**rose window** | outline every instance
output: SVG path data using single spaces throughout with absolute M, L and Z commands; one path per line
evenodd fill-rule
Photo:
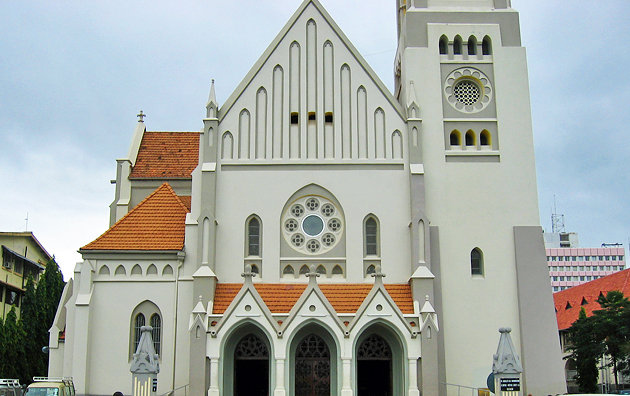
M 448 102 L 451 106 L 459 111 L 466 113 L 476 113 L 485 109 L 492 99 L 493 90 L 488 77 L 482 71 L 469 67 L 463 67 L 455 70 L 448 75 L 444 84 L 444 93 Z
M 343 222 L 339 210 L 332 202 L 325 198 L 318 196 L 305 196 L 294 201 L 285 212 L 283 216 L 282 229 L 284 238 L 291 247 L 300 252 L 311 255 L 324 253 L 332 249 L 339 242 L 343 227 Z

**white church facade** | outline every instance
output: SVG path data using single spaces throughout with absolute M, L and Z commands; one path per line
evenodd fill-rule
M 455 395 L 457 386 L 485 387 L 501 327 L 509 326 L 523 365 L 523 391 L 534 395 L 563 393 L 565 383 L 538 209 L 525 48 L 521 47 L 518 15 L 507 0 L 397 0 L 398 48 L 395 60 L 395 91 L 391 94 L 317 0 L 305 0 L 224 104 L 219 105 L 212 85 L 201 132 L 149 132 L 140 116 L 127 157 L 117 161 L 116 191 L 107 232 L 79 250 L 83 257 L 64 291 L 50 337 L 50 375 L 72 375 L 78 394 L 109 395 L 116 391 L 131 394 L 130 364 L 143 326 L 150 325 L 155 349 L 159 356 L 158 395 L 173 391 L 199 396 L 406 395 Z

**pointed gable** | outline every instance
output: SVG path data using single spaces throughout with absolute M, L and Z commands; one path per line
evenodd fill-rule
M 355 313 L 361 305 L 372 288 L 371 284 L 320 284 L 319 287 L 337 313 Z M 254 286 L 269 309 L 273 313 L 288 313 L 300 298 L 308 284 L 258 284 Z M 242 284 L 221 283 L 216 286 L 213 309 L 213 314 L 223 314 L 242 287 Z M 406 284 L 387 284 L 385 288 L 401 311 L 405 314 L 413 314 L 413 302 L 410 285 Z
M 405 127 L 402 108 L 317 0 L 305 0 L 220 110 L 221 156 L 225 161 L 306 160 L 348 160 L 401 162 L 403 157 L 403 134 Z
M 157 189 L 94 241 L 81 248 L 82 251 L 99 250 L 182 250 L 184 245 L 185 223 L 185 218 L 188 211 L 186 207 L 168 184 L 164 183 Z

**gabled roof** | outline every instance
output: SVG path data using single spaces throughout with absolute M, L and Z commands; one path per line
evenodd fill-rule
M 374 286 L 370 284 L 320 284 L 318 285 L 337 313 L 355 313 Z M 288 313 L 298 300 L 306 288 L 307 284 L 257 284 L 253 285 L 269 309 L 273 313 Z M 216 287 L 213 308 L 213 314 L 223 314 L 242 287 L 241 283 L 219 283 Z M 410 285 L 406 284 L 386 284 L 385 288 L 400 309 L 405 314 L 413 314 L 413 302 Z
M 318 0 L 304 0 L 298 8 L 252 67 L 244 78 L 220 109 L 219 119 L 221 120 L 229 111 L 250 84 L 263 66 L 271 56 L 287 34 L 293 27 L 307 8 L 311 5 L 321 14 L 323 18 L 330 26 L 355 59 L 386 98 L 398 114 L 403 118 L 403 111 L 401 106 L 363 57 L 325 9 Z
M 184 246 L 185 226 L 185 219 L 188 209 L 172 189 L 168 183 L 164 183 L 157 189 L 94 241 L 81 248 L 81 251 L 88 250 L 156 250 L 160 251 L 171 250 L 182 250 Z
M 145 132 L 140 145 L 136 161 L 131 171 L 129 179 L 191 179 L 191 173 L 198 164 L 199 156 L 199 132 Z
M 595 310 L 602 309 L 597 300 L 601 292 L 605 295 L 610 291 L 615 290 L 621 291 L 626 297 L 630 297 L 630 269 L 626 269 L 598 279 L 554 293 L 554 302 L 558 326 L 559 331 L 567 329 L 578 319 L 581 308 L 585 309 L 587 316 L 591 316 Z M 583 303 L 585 299 L 586 304 Z

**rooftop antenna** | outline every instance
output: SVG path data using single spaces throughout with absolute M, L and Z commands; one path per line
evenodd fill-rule
M 28 216 L 28 212 L 27 212 L 25 220 L 25 231 L 28 231 L 28 220 L 29 220 Z
M 557 213 L 556 202 L 556 196 L 554 193 L 554 202 L 553 211 L 551 217 L 552 229 L 552 233 L 559 233 L 565 231 L 564 216 L 563 214 L 559 214 Z

